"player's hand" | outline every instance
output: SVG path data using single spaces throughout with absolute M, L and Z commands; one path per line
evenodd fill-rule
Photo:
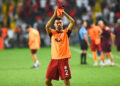
M 91 43 L 87 42 L 88 47 L 91 45 L 89 44 Z
M 57 16 L 59 17 L 63 17 L 63 13 L 64 9 L 62 8 L 57 7 L 56 11 L 57 9 Z
M 65 13 L 64 9 L 62 13 L 64 14 Z

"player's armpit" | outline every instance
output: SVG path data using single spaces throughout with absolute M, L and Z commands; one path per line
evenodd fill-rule
M 72 31 L 70 30 L 68 30 L 67 33 L 68 37 L 70 37 Z

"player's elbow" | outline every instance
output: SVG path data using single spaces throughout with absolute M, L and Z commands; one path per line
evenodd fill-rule
M 45 26 L 46 30 L 49 26 L 47 25 Z
M 46 30 L 51 26 L 47 25 L 45 26 Z
M 75 20 L 73 18 L 70 23 L 71 23 L 72 26 L 76 25 L 75 24 Z
M 72 18 L 71 23 L 73 23 L 74 25 L 75 21 L 74 18 L 73 20 Z

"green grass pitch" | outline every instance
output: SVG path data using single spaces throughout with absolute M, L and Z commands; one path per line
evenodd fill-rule
M 30 54 L 30 50 L 25 48 L 21 49 L 8 49 L 0 51 L 0 86 L 45 86 L 45 78 L 46 72 L 49 62 L 51 58 L 51 50 L 48 46 L 48 48 L 41 48 L 37 53 L 38 58 L 41 64 L 39 68 L 37 69 L 31 69 L 32 65 L 33 67 L 33 62 L 31 57 Z M 114 60 L 116 64 L 114 67 L 109 66 L 101 67 L 100 66 L 94 67 L 93 64 L 93 60 L 90 56 L 91 53 L 89 48 L 87 59 L 88 65 L 80 65 L 80 59 L 79 46 L 71 46 L 71 49 L 72 57 L 70 60 L 71 74 L 72 72 L 71 86 L 120 86 L 120 53 L 116 51 L 116 48 L 113 48 L 112 51 L 115 58 L 114 59 Z M 54 85 L 55 86 L 64 86 L 64 82 L 60 80 L 58 81 L 52 81 Z

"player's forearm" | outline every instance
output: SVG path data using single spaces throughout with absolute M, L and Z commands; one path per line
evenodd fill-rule
M 84 36 L 84 41 L 85 39 L 86 43 L 90 43 L 89 42 L 87 38 L 85 34 Z
M 47 23 L 46 26 L 46 30 L 48 27 L 49 29 L 54 20 L 56 16 L 57 15 L 53 15 Z
M 70 23 L 74 24 L 74 19 L 70 16 L 64 11 L 63 10 L 63 14 L 66 16 Z
M 74 24 L 75 23 L 74 19 L 70 16 L 64 11 L 63 12 L 63 13 L 66 17 L 70 23 L 68 27 L 69 30 L 73 30 Z
M 115 45 L 115 35 L 111 33 L 111 36 L 112 44 Z
M 47 23 L 46 26 L 46 30 L 49 31 L 50 27 L 54 20 L 57 14 L 56 8 L 53 15 Z

